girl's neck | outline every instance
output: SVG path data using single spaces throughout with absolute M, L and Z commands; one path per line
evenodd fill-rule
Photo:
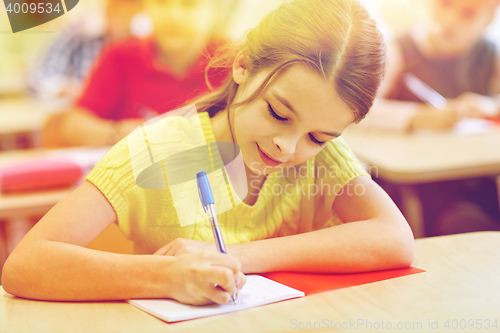
M 220 111 L 211 118 L 210 119 L 214 135 L 217 142 L 231 142 L 237 144 L 237 143 L 233 141 L 233 136 L 231 133 L 228 120 L 228 113 L 227 115 L 228 109 Z M 232 124 L 232 128 L 234 128 L 234 124 Z
M 218 112 L 214 117 L 210 118 L 214 135 L 217 142 L 231 142 L 237 144 L 233 139 L 229 125 L 230 120 L 232 124 L 232 128 L 234 128 L 233 116 L 228 119 L 228 110 Z M 248 194 L 243 201 L 246 204 L 251 206 L 254 205 L 258 197 L 260 191 L 267 177 L 267 175 L 258 174 L 251 170 L 245 163 L 245 169 L 247 181 Z
M 247 171 L 247 183 L 248 193 L 245 199 L 241 201 L 250 206 L 253 206 L 256 202 L 263 185 L 267 178 L 267 175 L 255 176 L 252 175 L 250 170 L 246 167 Z

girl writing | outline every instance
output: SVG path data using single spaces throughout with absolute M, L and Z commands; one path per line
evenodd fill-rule
M 103 300 L 137 298 L 173 298 L 189 304 L 226 303 L 246 283 L 244 274 L 282 270 L 312 272 L 355 272 L 396 268 L 410 265 L 413 260 L 413 237 L 407 222 L 391 200 L 367 175 L 340 136 L 347 126 L 362 119 L 371 107 L 383 74 L 385 57 L 381 35 L 364 7 L 354 0 L 297 0 L 286 2 L 268 15 L 246 35 L 245 41 L 214 60 L 211 65 L 222 66 L 230 61 L 231 75 L 220 88 L 196 102 L 200 124 L 207 142 L 233 142 L 241 148 L 249 192 L 236 207 L 219 215 L 219 222 L 229 255 L 217 254 L 209 224 L 203 223 L 180 227 L 169 190 L 143 189 L 136 184 L 129 156 L 129 139 L 122 140 L 99 162 L 83 184 L 54 207 L 28 234 L 8 259 L 4 268 L 3 286 L 6 291 L 21 297 L 49 300 Z M 137 255 L 107 253 L 84 248 L 109 225 L 115 222 L 135 244 Z M 308 171 L 301 174 L 283 172 L 301 168 Z M 275 188 L 282 188 L 283 192 L 276 195 Z M 158 136 L 162 129 L 157 125 Z

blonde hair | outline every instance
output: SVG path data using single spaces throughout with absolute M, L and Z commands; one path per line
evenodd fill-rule
M 246 100 L 237 105 L 242 105 L 255 99 L 266 87 L 276 73 L 287 66 L 298 63 L 307 64 L 330 82 L 341 99 L 354 113 L 356 123 L 364 118 L 371 107 L 384 73 L 385 61 L 385 49 L 382 36 L 365 8 L 356 0 L 291 0 L 284 3 L 261 20 L 257 27 L 248 32 L 242 44 L 228 44 L 219 49 L 208 65 L 206 71 L 206 76 L 208 85 L 208 70 L 215 68 L 230 68 L 239 50 L 243 52 L 248 72 L 252 76 L 264 69 L 271 69 L 270 73 L 259 88 Z M 220 88 L 198 99 L 195 103 L 199 112 L 208 112 L 211 117 L 232 105 L 238 89 L 238 85 L 229 72 L 227 80 Z

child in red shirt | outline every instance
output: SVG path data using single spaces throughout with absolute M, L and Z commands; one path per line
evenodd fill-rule
M 64 146 L 85 145 L 102 146 L 114 144 L 150 117 L 179 107 L 187 100 L 208 90 L 204 77 L 204 69 L 208 60 L 208 55 L 214 51 L 219 43 L 216 42 L 222 11 L 218 1 L 179 1 L 160 2 L 153 0 L 144 0 L 145 10 L 151 18 L 153 29 L 152 35 L 146 39 L 130 38 L 112 43 L 102 52 L 82 93 L 72 109 L 49 120 L 44 129 L 44 146 Z M 212 84 L 217 85 L 225 76 L 225 72 L 212 73 Z

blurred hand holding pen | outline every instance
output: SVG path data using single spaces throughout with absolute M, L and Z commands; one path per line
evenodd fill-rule
M 414 127 L 441 128 L 448 128 L 453 126 L 460 120 L 465 117 L 474 117 L 478 118 L 483 117 L 489 118 L 499 116 L 499 112 L 498 101 L 494 98 L 477 94 L 471 92 L 467 92 L 454 99 L 447 99 L 419 79 L 414 75 L 410 73 L 406 73 L 403 77 L 403 81 L 409 90 L 423 102 L 429 106 L 430 110 L 428 108 L 416 116 L 414 120 Z
M 403 82 L 411 92 L 427 105 L 420 108 L 419 112 L 414 117 L 411 124 L 411 128 L 447 129 L 452 127 L 460 120 L 461 116 L 457 109 L 450 105 L 449 101 L 414 75 L 410 73 L 403 74 Z
M 410 73 L 406 73 L 403 77 L 403 81 L 409 90 L 425 103 L 432 106 L 437 109 L 442 109 L 446 108 L 448 103 L 446 99 L 426 84 L 419 79 L 414 75 Z

